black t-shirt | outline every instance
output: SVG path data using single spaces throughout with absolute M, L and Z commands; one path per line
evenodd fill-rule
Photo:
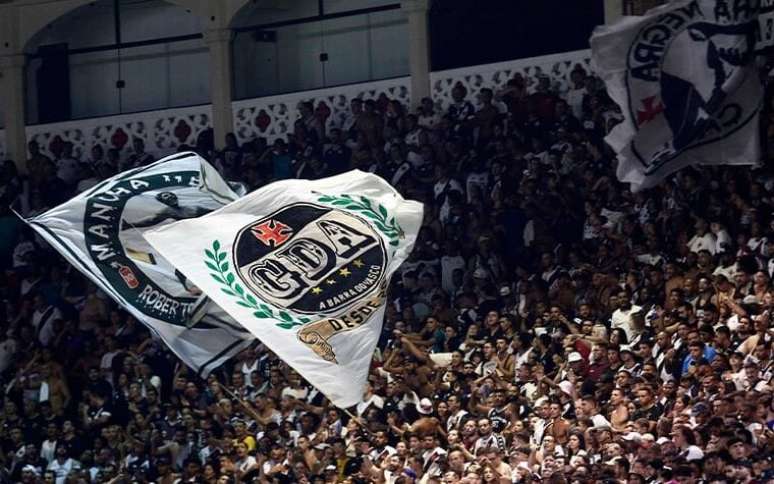
M 68 455 L 72 458 L 76 460 L 80 459 L 81 455 L 86 449 L 85 443 L 81 437 L 76 435 L 69 439 L 63 438 L 57 443 L 64 446 L 68 451 Z
M 40 415 L 24 419 L 23 428 L 22 426 L 24 437 L 27 442 L 33 442 L 39 445 L 46 437 L 46 423 L 44 418 Z
M 115 411 L 112 404 L 106 401 L 101 406 L 97 407 L 91 406 L 87 413 L 92 422 L 90 429 L 91 436 L 100 436 L 102 429 L 114 423 L 115 419 Z M 109 416 L 105 422 L 99 422 L 104 416 Z
M 351 150 L 346 145 L 340 144 L 329 144 L 324 146 L 323 151 L 323 160 L 334 174 L 342 173 L 348 169 L 351 156 Z
M 489 412 L 487 417 L 490 421 L 492 425 L 493 430 L 497 433 L 502 432 L 507 427 L 508 423 L 508 419 L 505 412 L 507 407 L 501 408 L 492 408 Z
M 650 421 L 657 421 L 663 414 L 663 410 L 659 404 L 655 404 L 648 408 L 638 408 L 633 414 L 632 419 L 635 420 L 642 418 L 645 418 Z
M 93 381 L 89 380 L 87 383 L 86 389 L 91 393 L 105 398 L 106 399 L 110 399 L 112 395 L 112 387 L 109 382 L 100 377 Z

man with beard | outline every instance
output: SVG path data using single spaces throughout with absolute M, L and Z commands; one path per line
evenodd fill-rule
M 477 425 L 479 437 L 474 445 L 473 454 L 478 456 L 480 452 L 491 447 L 497 447 L 504 451 L 507 448 L 505 440 L 500 434 L 494 432 L 491 422 L 488 418 L 482 418 L 478 420 Z

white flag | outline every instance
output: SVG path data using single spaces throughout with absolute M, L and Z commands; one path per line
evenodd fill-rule
M 116 175 L 61 205 L 27 221 L 31 226 L 71 263 L 131 314 L 150 328 L 187 364 L 204 375 L 246 347 L 254 338 L 217 306 L 206 302 L 198 288 L 146 242 L 142 232 L 179 220 L 198 217 L 226 205 L 238 197 L 212 166 L 195 153 L 184 153 L 165 158 L 153 164 Z M 203 315 L 195 327 L 189 329 L 191 315 L 196 308 Z M 206 303 L 206 311 L 199 308 Z
M 409 255 L 421 225 L 423 207 L 418 202 L 406 201 L 383 180 L 375 175 L 353 171 L 341 175 L 316 181 L 288 180 L 271 184 L 203 217 L 179 222 L 145 233 L 149 242 L 214 301 L 342 409 L 361 401 L 372 355 L 380 335 L 385 305 L 385 294 L 391 275 Z
M 611 26 L 598 27 L 591 39 L 592 59 L 596 69 L 605 81 L 609 95 L 621 107 L 625 120 L 614 128 L 606 140 L 618 155 L 618 179 L 631 184 L 633 191 L 654 186 L 668 175 L 688 165 L 703 164 L 749 165 L 758 163 L 760 156 L 758 115 L 762 105 L 763 91 L 754 62 L 754 56 L 759 8 L 758 1 L 696 0 L 675 0 L 640 17 L 625 17 Z

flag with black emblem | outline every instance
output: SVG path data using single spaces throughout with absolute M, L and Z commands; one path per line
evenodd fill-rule
M 760 162 L 759 113 L 762 107 L 763 91 L 754 59 L 758 45 L 760 4 L 758 0 L 677 0 L 652 10 L 643 16 L 623 18 L 614 24 L 597 28 L 591 38 L 592 60 L 596 70 L 605 82 L 608 94 L 620 107 L 624 118 L 605 139 L 618 155 L 617 174 L 620 181 L 630 183 L 633 191 L 654 186 L 670 174 L 688 165 L 754 165 Z
M 143 232 L 183 219 L 197 218 L 240 198 L 210 165 L 195 153 L 183 153 L 165 158 L 151 165 L 121 173 L 78 195 L 70 201 L 26 221 L 65 258 L 133 316 L 146 325 L 157 335 L 189 366 L 205 375 L 254 341 L 253 336 L 223 311 L 204 297 L 196 286 L 178 271 L 145 240 Z
M 148 242 L 208 296 L 342 409 L 355 404 L 361 400 L 372 356 L 381 331 L 386 292 L 392 274 L 409 255 L 421 225 L 423 207 L 418 202 L 406 201 L 383 180 L 375 175 L 355 171 L 322 180 L 286 180 L 271 184 L 203 217 L 179 222 L 145 233 Z

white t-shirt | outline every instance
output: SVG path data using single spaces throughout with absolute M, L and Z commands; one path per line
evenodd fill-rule
M 379 409 L 382 409 L 384 405 L 384 399 L 376 394 L 370 396 L 367 400 L 362 401 L 357 404 L 356 409 L 358 416 L 361 416 L 371 405 Z
M 635 336 L 631 321 L 631 315 L 640 311 L 642 308 L 636 305 L 632 305 L 628 310 L 617 309 L 611 316 L 611 324 L 612 328 L 622 328 L 626 334 L 628 341 L 631 341 Z
M 47 439 L 41 445 L 40 455 L 42 459 L 44 459 L 49 463 L 55 460 L 55 454 L 57 445 L 57 441 L 55 440 L 52 441 Z
M 732 239 L 728 233 L 725 229 L 721 229 L 716 235 L 715 246 L 715 250 L 712 254 L 717 254 L 725 252 L 733 245 Z
M 254 467 L 257 463 L 256 459 L 252 455 L 247 455 L 244 459 L 240 460 L 235 463 L 237 469 L 243 473 L 247 471 L 252 467 Z
M 55 475 L 55 484 L 64 484 L 69 473 L 74 470 L 80 469 L 80 464 L 72 458 L 68 458 L 62 465 L 56 459 L 49 463 L 47 470 L 53 471 Z
M 697 253 L 703 250 L 708 250 L 711 254 L 715 254 L 716 247 L 716 243 L 715 236 L 708 232 L 702 236 L 694 235 L 687 244 L 691 252 Z
M 422 456 L 423 460 L 423 467 L 424 475 L 431 477 L 436 476 L 440 476 L 442 472 L 441 463 L 446 460 L 443 458 L 448 454 L 445 450 L 439 447 L 434 448 L 436 449 L 425 451 Z

